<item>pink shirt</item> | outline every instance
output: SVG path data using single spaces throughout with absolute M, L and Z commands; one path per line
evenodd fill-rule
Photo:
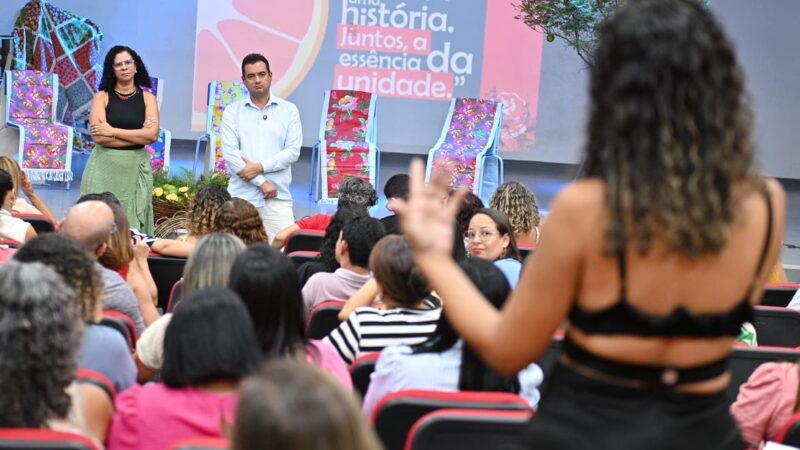
M 348 367 L 344 362 L 336 350 L 330 343 L 319 340 L 311 340 L 308 347 L 312 347 L 317 351 L 311 350 L 307 353 L 307 361 L 328 373 L 341 382 L 348 390 L 352 390 L 352 379 Z
M 756 369 L 745 384 L 741 386 L 736 400 L 730 409 L 732 415 L 738 424 L 743 437 L 749 448 L 757 448 L 762 441 L 774 440 L 783 427 L 793 414 L 798 393 L 799 373 L 800 368 L 797 364 L 769 362 L 763 364 Z
M 234 419 L 239 394 L 232 392 L 210 392 L 191 387 L 172 389 L 160 382 L 146 385 L 137 385 L 128 389 L 118 396 L 115 403 L 116 412 L 110 429 L 107 450 L 161 450 L 166 449 L 179 440 L 196 437 L 220 437 L 220 424 L 223 416 L 228 423 Z

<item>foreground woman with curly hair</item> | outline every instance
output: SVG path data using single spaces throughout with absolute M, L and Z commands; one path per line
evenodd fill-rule
M 539 228 L 541 220 L 537 199 L 531 190 L 521 182 L 511 181 L 502 184 L 491 197 L 490 207 L 506 214 L 510 222 L 517 244 L 535 247 L 539 237 Z
M 239 198 L 233 198 L 222 205 L 219 210 L 215 222 L 217 232 L 222 233 L 229 233 L 239 237 L 247 246 L 257 243 L 267 243 L 268 238 L 258 211 L 251 203 Z

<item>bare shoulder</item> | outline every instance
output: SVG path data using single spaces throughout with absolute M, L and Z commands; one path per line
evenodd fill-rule
M 766 178 L 765 181 L 766 188 L 772 202 L 777 208 L 785 209 L 786 198 L 786 194 L 784 189 L 782 185 L 776 180 L 772 178 Z
M 148 103 L 156 104 L 157 102 L 156 96 L 151 93 L 151 92 L 143 90 L 142 92 L 145 102 L 150 102 Z
M 605 201 L 605 183 L 598 179 L 583 179 L 567 185 L 554 199 L 551 209 L 551 213 L 558 213 L 570 216 L 575 215 L 585 216 L 587 213 L 594 212 L 601 210 Z

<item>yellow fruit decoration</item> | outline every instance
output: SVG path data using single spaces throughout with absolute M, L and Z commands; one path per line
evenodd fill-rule
M 178 198 L 177 194 L 173 193 L 167 194 L 165 198 L 170 201 L 177 201 L 178 199 Z
M 164 191 L 161 187 L 157 187 L 153 189 L 153 196 L 157 197 L 161 197 L 164 193 Z
M 189 191 L 189 187 L 185 186 L 183 186 L 178 189 L 178 192 L 183 193 L 187 193 Z

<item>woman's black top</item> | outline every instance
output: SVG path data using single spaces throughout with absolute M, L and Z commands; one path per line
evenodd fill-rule
M 141 89 L 137 88 L 136 93 L 127 98 L 121 97 L 112 90 L 108 94 L 108 103 L 106 107 L 106 120 L 108 124 L 115 128 L 126 129 L 138 129 L 142 128 L 145 120 L 145 109 L 144 96 Z M 111 148 L 127 150 L 135 150 L 140 149 L 144 146 L 137 144 L 119 147 L 107 147 Z

